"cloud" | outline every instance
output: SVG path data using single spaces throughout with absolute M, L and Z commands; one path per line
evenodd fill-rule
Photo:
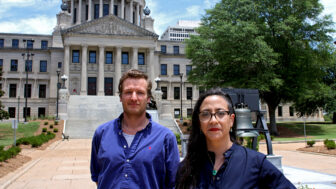
M 53 29 L 56 25 L 56 19 L 55 17 L 51 18 L 47 16 L 42 15 L 42 16 L 32 18 L 16 20 L 15 22 L 8 21 L 2 22 L 0 22 L 1 27 L 0 32 L 9 33 L 16 33 L 35 34 L 48 34 L 50 35 L 52 33 Z
M 197 17 L 201 15 L 199 14 L 201 14 L 203 10 L 202 9 L 199 5 L 194 5 L 189 7 L 188 8 L 187 6 L 186 11 L 189 17 Z

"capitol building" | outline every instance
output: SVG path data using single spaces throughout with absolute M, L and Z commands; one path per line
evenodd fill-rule
M 160 39 L 154 30 L 154 20 L 151 16 L 145 0 L 64 0 L 57 15 L 57 23 L 51 35 L 7 33 L 0 33 L 0 65 L 2 69 L 2 78 L 0 86 L 5 93 L 1 100 L 5 110 L 9 112 L 11 118 L 23 120 L 25 112 L 28 117 L 55 116 L 58 110 L 57 104 L 58 94 L 58 83 L 63 83 L 61 78 L 64 74 L 67 78 L 64 83 L 69 99 L 73 96 L 102 98 L 109 96 L 118 97 L 118 83 L 121 76 L 124 72 L 132 68 L 146 72 L 153 83 L 153 90 L 161 89 L 162 99 L 160 103 L 161 113 L 173 117 L 179 117 L 181 110 L 184 117 L 191 115 L 193 106 L 198 98 L 200 92 L 198 86 L 193 85 L 187 81 L 188 74 L 192 69 L 191 61 L 186 58 L 184 39 L 172 40 L 167 36 Z M 278 107 L 276 114 L 278 120 L 298 120 L 294 109 L 288 104 L 284 104 Z M 318 121 L 323 120 L 322 110 L 310 119 Z M 190 27 L 186 30 L 180 24 L 181 31 L 193 31 Z M 25 96 L 28 98 L 27 109 L 25 107 Z M 262 109 L 267 109 L 266 105 L 261 104 Z M 66 111 L 61 107 L 59 112 Z

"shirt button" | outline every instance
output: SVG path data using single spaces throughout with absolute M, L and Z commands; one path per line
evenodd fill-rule
M 125 161 L 129 162 L 131 160 L 128 159 Z
M 220 180 L 220 177 L 217 177 L 217 180 Z
M 119 135 L 121 135 L 121 132 L 119 132 Z
M 128 177 L 127 173 L 126 175 L 125 173 L 125 177 Z
M 125 148 L 126 148 L 126 145 L 122 146 Z

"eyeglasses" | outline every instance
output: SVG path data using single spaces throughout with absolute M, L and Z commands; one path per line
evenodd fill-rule
M 207 122 L 211 120 L 213 115 L 218 121 L 219 121 L 223 120 L 225 116 L 230 114 L 230 112 L 228 111 L 227 111 L 222 110 L 218 111 L 214 113 L 212 113 L 208 111 L 203 111 L 199 113 L 199 118 L 201 122 Z

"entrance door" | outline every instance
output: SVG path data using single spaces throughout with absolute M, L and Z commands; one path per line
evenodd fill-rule
M 96 95 L 96 86 L 97 80 L 96 82 L 96 77 L 88 77 L 88 95 Z
M 113 94 L 113 78 L 111 78 L 107 77 L 109 78 L 105 78 L 105 85 L 104 83 L 105 87 L 104 87 L 105 89 L 105 96 L 112 96 Z

